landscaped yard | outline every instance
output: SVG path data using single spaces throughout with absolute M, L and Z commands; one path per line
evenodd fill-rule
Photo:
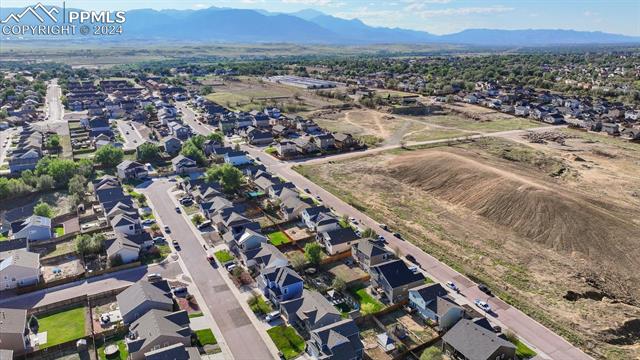
M 0 234 L 0 241 L 8 240 L 8 237 L 3 234 Z
M 526 345 L 518 339 L 518 340 L 513 343 L 516 345 L 516 354 L 518 357 L 522 359 L 531 358 L 537 355 L 537 353 L 531 349 Z
M 217 344 L 217 340 L 213 334 L 211 329 L 201 329 L 203 330 L 199 330 L 195 331 L 196 341 L 198 346 L 213 345 Z
M 199 317 L 204 316 L 202 312 L 194 312 L 196 313 L 192 313 L 188 315 L 189 318 L 192 319 L 190 318 L 195 318 Z
M 228 250 L 221 250 L 214 253 L 215 256 L 218 261 L 223 264 L 227 262 L 231 261 L 235 258 L 234 257 Z
M 47 332 L 47 342 L 39 348 L 45 348 L 84 337 L 86 335 L 85 330 L 86 314 L 85 307 L 79 307 L 52 314 L 38 317 L 39 328 L 38 333 Z
M 290 243 L 292 241 L 281 231 L 277 231 L 267 234 L 267 235 L 270 241 L 274 246 L 278 246 L 278 245 Z
M 48 253 L 42 257 L 44 259 L 51 258 L 62 255 L 72 253 L 76 251 L 76 245 L 74 240 L 73 239 L 69 239 L 69 240 L 61 242 L 55 244 L 55 250 L 51 252 Z
M 305 350 L 305 345 L 304 339 L 298 335 L 293 327 L 281 325 L 267 330 L 267 332 L 275 344 L 279 351 L 283 354 L 284 358 L 288 360 L 296 357 Z
M 356 288 L 350 289 L 350 293 L 353 295 L 360 305 L 361 312 L 366 313 L 374 313 L 379 311 L 384 308 L 383 304 L 374 298 L 367 292 L 365 286 L 360 288 Z
M 257 295 L 259 296 L 254 296 L 252 297 L 247 301 L 252 311 L 257 314 L 267 314 L 273 310 L 271 306 L 267 303 L 261 295 Z
M 144 264 L 148 264 L 155 263 L 159 262 L 163 260 L 171 253 L 171 249 L 168 244 L 156 244 L 155 247 L 157 250 L 150 249 L 147 253 L 140 257 L 140 261 Z
M 54 227 L 55 235 L 56 237 L 60 237 L 64 235 L 65 233 L 64 228 L 65 227 L 61 225 Z
M 124 338 L 120 337 L 109 341 L 98 348 L 98 353 L 100 360 L 117 360 L 115 359 L 126 360 L 128 357 L 128 353 Z M 117 344 L 119 351 L 116 356 L 108 357 L 104 354 L 105 347 L 109 345 L 115 343 Z

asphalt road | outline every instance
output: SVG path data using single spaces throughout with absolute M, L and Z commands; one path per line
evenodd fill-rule
M 127 287 L 141 279 L 145 278 L 148 273 L 159 273 L 165 278 L 174 278 L 181 274 L 182 272 L 178 263 L 174 261 L 165 263 L 148 266 L 143 266 L 117 272 L 106 274 L 89 279 L 62 285 L 47 289 L 16 296 L 8 297 L 0 300 L 0 307 L 10 308 L 27 309 L 43 306 L 86 294 L 96 294 L 110 290 Z
M 234 358 L 240 360 L 259 359 L 272 359 L 271 353 L 256 329 L 223 278 L 226 270 L 213 268 L 206 258 L 206 253 L 198 239 L 184 217 L 175 212 L 175 204 L 167 191 L 175 185 L 165 179 L 155 181 L 142 191 L 146 194 L 153 205 L 154 210 L 160 219 L 161 223 L 170 227 L 171 232 L 168 236 L 179 241 L 181 249 L 179 253 L 192 278 L 193 282 L 197 287 L 231 351 Z
M 141 144 L 145 141 L 145 140 L 137 129 L 135 122 L 131 121 L 116 120 L 116 124 L 118 129 L 122 136 L 125 140 L 124 146 L 124 150 L 135 149 Z
M 198 134 L 207 135 L 213 131 L 213 127 L 199 123 L 196 119 L 197 115 L 189 106 L 188 108 L 187 102 L 176 102 L 176 107 L 182 111 L 182 118 L 184 123 L 190 125 L 193 131 Z
M 259 156 L 263 164 L 273 173 L 283 177 L 295 184 L 300 189 L 309 189 L 312 195 L 319 195 L 325 205 L 334 209 L 337 213 L 358 219 L 361 227 L 373 229 L 379 234 L 385 237 L 391 248 L 397 248 L 401 254 L 412 254 L 417 260 L 425 272 L 434 280 L 443 283 L 451 280 L 458 285 L 464 298 L 468 304 L 474 307 L 473 303 L 474 299 L 487 300 L 487 295 L 481 292 L 472 281 L 411 243 L 397 238 L 391 233 L 381 228 L 377 222 L 293 170 L 290 163 L 280 161 L 264 153 L 261 149 L 244 145 L 243 149 L 255 158 Z M 569 343 L 561 337 L 528 316 L 497 298 L 489 298 L 488 301 L 495 313 L 487 317 L 493 322 L 514 331 L 527 343 L 533 345 L 541 358 L 562 359 L 590 359 L 590 357 Z M 303 161 L 303 163 L 311 163 L 330 160 L 339 157 L 343 158 L 377 152 L 377 148 L 367 151 L 341 155 L 328 158 Z M 513 134 L 510 130 L 504 134 Z M 397 229 L 401 234 L 403 229 Z
M 47 88 L 47 91 L 45 99 L 45 105 L 47 109 L 48 116 L 47 120 L 55 122 L 63 120 L 64 112 L 64 108 L 61 99 L 62 92 L 60 87 L 57 83 L 57 79 L 52 79 Z

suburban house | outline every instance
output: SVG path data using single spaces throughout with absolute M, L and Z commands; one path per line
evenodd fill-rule
M 359 334 L 359 329 L 353 320 L 349 319 L 345 319 L 311 331 L 310 338 L 307 342 L 307 352 L 312 358 L 319 359 L 331 359 L 358 360 L 362 358 L 364 350 Z
M 224 156 L 224 162 L 235 166 L 247 164 L 251 163 L 251 161 L 247 156 L 245 152 L 241 151 L 229 151 L 231 152 L 227 152 Z
M 352 135 L 343 133 L 335 133 L 334 135 L 333 133 L 334 143 L 335 147 L 339 149 L 346 150 L 347 150 L 356 146 L 358 146 L 358 142 L 354 139 Z
M 22 355 L 26 349 L 26 334 L 28 333 L 27 324 L 27 310 L 21 309 L 0 308 L 0 323 L 2 326 L 0 333 L 0 346 L 2 349 L 12 351 L 13 355 Z M 2 353 L 0 349 L 0 358 L 4 360 Z M 11 359 L 14 357 L 9 357 L 6 359 Z
M 169 359 L 174 360 L 196 360 L 201 359 L 198 349 L 194 347 L 185 347 L 185 345 L 181 343 L 175 343 L 177 344 L 170 345 L 154 350 L 144 353 L 145 360 L 165 360 Z
M 516 360 L 516 347 L 512 343 L 497 336 L 494 332 L 483 327 L 467 319 L 460 319 L 442 338 L 442 343 L 443 351 L 450 356 L 456 359 L 465 360 Z
M 323 244 L 326 250 L 329 255 L 334 255 L 351 250 L 351 245 L 359 239 L 353 229 L 349 228 L 339 228 L 341 229 L 332 230 L 327 232 L 317 233 L 317 240 L 322 244 Z
M 274 305 L 278 306 L 281 302 L 302 296 L 303 288 L 303 281 L 302 277 L 289 267 L 281 267 L 279 268 L 269 268 L 262 271 L 258 277 L 257 282 L 259 287 L 263 293 Z
M 129 354 L 130 360 L 141 360 L 145 359 L 147 353 L 152 352 L 180 343 L 186 346 L 191 346 L 191 330 L 189 326 L 190 321 L 186 311 L 169 312 L 164 310 L 152 309 L 131 324 L 129 328 L 129 334 L 126 338 L 126 344 Z
M 322 232 L 326 232 L 331 230 L 335 230 L 340 228 L 339 221 L 335 216 L 331 214 L 330 210 L 324 206 L 315 206 L 304 209 L 301 214 L 301 217 L 306 226 L 310 229 L 319 233 Z
M 116 166 L 117 174 L 118 178 L 122 180 L 128 180 L 139 179 L 148 177 L 148 172 L 146 167 L 142 164 L 135 161 L 125 160 Z
M 408 268 L 403 260 L 397 259 L 370 267 L 371 280 L 373 287 L 378 288 L 387 298 L 392 303 L 404 302 L 408 297 L 408 290 L 424 284 L 425 277 L 420 273 L 415 273 Z
M 284 301 L 280 303 L 280 312 L 287 322 L 297 328 L 303 329 L 307 332 L 326 326 L 339 321 L 342 319 L 339 312 L 323 295 L 316 291 L 311 291 L 304 289 L 301 296 L 288 301 Z
M 33 215 L 24 220 L 11 223 L 12 235 L 13 239 L 19 239 L 24 238 L 30 241 L 48 240 L 52 238 L 51 219 L 37 215 Z
M 170 292 L 170 287 L 167 281 L 157 281 L 151 283 L 145 280 L 140 280 L 116 296 L 124 324 L 130 324 L 152 309 L 162 310 L 168 312 L 173 311 L 174 304 Z
M 385 262 L 394 257 L 394 255 L 386 250 L 383 243 L 372 239 L 363 239 L 352 245 L 351 255 L 363 270 L 369 272 L 371 267 Z
M 267 131 L 253 131 L 248 136 L 248 140 L 250 144 L 259 145 L 264 145 L 273 142 L 273 137 L 271 133 Z
M 245 251 L 258 248 L 263 244 L 268 242 L 267 238 L 263 235 L 249 228 L 245 228 L 244 230 L 236 241 L 238 247 L 241 251 Z
M 295 143 L 291 141 L 286 140 L 282 140 L 275 145 L 275 148 L 277 153 L 280 157 L 284 157 L 296 155 L 298 151 Z
M 178 154 L 181 150 L 182 146 L 182 142 L 178 138 L 171 136 L 164 138 L 161 142 L 163 146 L 165 151 L 169 154 L 174 155 Z
M 177 174 L 184 174 L 194 172 L 198 169 L 196 161 L 193 160 L 182 155 L 179 155 L 171 160 L 172 164 L 173 171 Z
M 557 125 L 555 124 L 560 124 L 564 123 L 564 117 L 562 114 L 558 113 L 551 113 L 553 114 L 548 114 L 544 116 L 542 120 L 547 123 Z
M 313 204 L 310 199 L 301 199 L 296 191 L 287 189 L 281 193 L 280 200 L 281 200 L 280 209 L 280 213 L 282 214 L 283 218 L 289 221 L 300 217 L 303 210 L 312 206 Z
M 140 221 L 138 217 L 132 217 L 128 215 L 123 214 L 119 214 L 114 216 L 110 223 L 115 232 L 120 232 L 127 235 L 134 235 L 138 234 L 142 231 L 142 227 Z
M 332 134 L 322 134 L 320 135 L 316 135 L 312 137 L 312 140 L 317 144 L 320 149 L 324 150 L 332 148 L 335 146 L 335 140 Z
M 440 330 L 446 330 L 450 328 L 462 318 L 464 314 L 464 310 L 460 307 L 447 296 L 447 291 L 437 282 L 432 284 L 425 284 L 409 290 L 409 304 L 411 308 L 415 309 L 424 320 L 429 320 L 435 322 Z
M 269 243 L 264 243 L 258 248 L 252 249 L 241 253 L 241 258 L 246 267 L 256 269 L 262 271 L 269 268 L 276 268 L 288 266 L 289 262 L 285 255 L 280 252 L 276 247 Z
M 0 262 L 0 289 L 4 290 L 19 287 L 37 284 L 40 280 L 41 273 L 40 266 L 40 254 L 21 249 L 10 252 L 7 257 Z
M 31 170 L 35 169 L 38 162 L 42 158 L 40 151 L 35 149 L 31 149 L 26 151 L 18 152 L 14 152 L 9 159 L 9 165 L 10 173 L 15 174 L 19 173 L 25 170 Z
M 124 236 L 116 236 L 107 247 L 106 253 L 109 260 L 113 262 L 118 259 L 124 264 L 130 263 L 138 260 L 139 256 L 140 249 L 140 245 L 137 244 Z

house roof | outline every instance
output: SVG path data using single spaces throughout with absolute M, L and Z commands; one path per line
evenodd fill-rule
M 355 358 L 359 350 L 363 348 L 362 342 L 359 337 L 359 330 L 355 323 L 352 319 L 345 319 L 312 331 L 316 338 L 320 341 L 321 351 L 335 360 L 342 359 L 351 359 Z
M 424 274 L 411 272 L 403 260 L 397 259 L 373 266 L 372 268 L 384 277 L 391 287 L 395 288 L 418 281 L 424 280 Z
M 367 256 L 370 257 L 381 255 L 388 253 L 382 244 L 372 239 L 363 239 L 358 242 L 357 246 L 357 250 Z
M 122 170 L 127 170 L 141 167 L 144 168 L 144 165 L 138 162 L 129 160 L 125 160 L 121 162 L 121 163 L 117 165 L 117 169 Z
M 443 341 L 451 346 L 468 359 L 476 359 L 483 360 L 487 359 L 499 349 L 503 347 L 511 349 L 515 352 L 515 346 L 511 343 L 497 336 L 495 333 L 484 328 L 467 319 L 462 319 L 451 328 L 443 337 Z
M 148 301 L 152 301 L 170 306 L 173 306 L 173 301 L 168 293 L 170 292 L 169 284 L 165 281 L 159 281 L 151 283 L 145 280 L 140 280 L 116 296 L 121 313 L 124 315 L 132 311 L 141 304 Z
M 353 137 L 349 134 L 341 133 L 336 133 L 332 135 L 336 141 L 340 141 L 341 142 L 351 138 Z
M 301 297 L 280 303 L 281 307 L 283 307 L 288 315 L 295 314 L 300 320 L 307 321 L 311 327 L 316 323 L 328 316 L 332 317 L 339 318 L 340 314 L 337 310 L 323 295 L 316 291 L 311 291 L 304 289 Z
M 302 277 L 296 272 L 292 269 L 288 267 L 281 267 L 278 271 L 275 281 L 280 287 L 291 285 L 291 284 L 303 282 Z
M 304 210 L 305 213 L 312 219 L 318 215 L 322 213 L 329 213 L 330 211 L 327 207 L 323 206 L 313 206 Z
M 191 355 L 187 348 L 181 343 L 177 343 L 172 345 L 167 346 L 151 351 L 145 353 L 145 360 L 184 360 L 195 359 L 189 355 Z M 198 353 L 198 357 L 194 358 L 196 359 L 200 358 Z
M 434 301 L 437 297 L 446 296 L 448 293 L 440 283 L 433 283 L 431 284 L 427 284 L 416 287 L 410 290 L 413 293 L 417 293 L 425 302 Z
M 26 324 L 27 310 L 21 309 L 0 308 L 0 322 L 2 325 L 2 334 L 24 334 L 26 328 Z
M 130 342 L 128 344 L 130 354 L 138 351 L 150 344 L 160 337 L 180 338 L 188 337 L 191 332 L 189 325 L 189 319 L 186 310 L 171 313 L 163 310 L 152 309 L 131 324 L 129 331 L 137 335 L 140 341 Z
M 353 241 L 359 238 L 351 228 L 341 228 L 339 229 L 333 230 L 326 232 L 324 232 L 320 235 L 323 237 L 324 241 L 332 245 L 337 245 Z
M 7 257 L 0 262 L 0 271 L 4 270 L 10 266 L 16 266 L 33 269 L 38 269 L 40 266 L 40 255 L 37 253 L 26 251 L 28 250 L 21 249 L 15 250 L 9 253 Z
M 51 219 L 46 217 L 35 215 L 33 215 L 23 220 L 11 223 L 12 233 L 16 233 L 28 226 L 38 226 L 51 227 Z
M 171 160 L 173 165 L 176 166 L 194 166 L 197 162 L 193 160 L 184 156 L 185 155 L 179 155 L 177 156 Z
M 265 268 L 273 267 L 277 261 L 282 261 L 288 264 L 288 260 L 285 255 L 280 252 L 276 247 L 271 244 L 267 243 L 262 243 L 260 247 L 255 249 L 248 250 L 243 253 L 247 260 L 254 260 Z
M 457 308 L 462 310 L 454 301 L 447 296 L 437 296 L 436 298 L 428 303 L 427 308 L 428 308 L 439 316 L 442 316 L 447 313 L 450 309 Z
M 115 255 L 122 250 L 126 249 L 130 249 L 139 252 L 141 246 L 124 236 L 117 236 L 111 243 L 108 247 L 106 251 L 108 257 L 110 258 Z

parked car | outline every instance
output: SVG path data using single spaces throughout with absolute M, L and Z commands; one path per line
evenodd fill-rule
M 143 221 L 140 223 L 144 226 L 150 226 L 156 223 L 156 220 L 152 219 L 148 219 Z
M 306 188 L 303 190 L 307 193 L 311 193 L 310 190 L 311 189 Z
M 419 264 L 417 260 L 413 255 L 409 254 L 405 256 L 406 259 L 411 262 L 417 265 L 419 265 Z
M 181 212 L 181 211 L 180 207 L 175 207 L 175 209 L 176 213 L 180 214 Z
M 228 272 L 231 272 L 238 266 L 234 263 L 230 263 L 232 264 L 227 264 L 225 267 Z
M 487 303 L 486 302 L 479 299 L 475 299 L 474 302 L 475 305 L 484 311 L 488 313 L 489 312 L 491 312 L 491 306 Z
M 492 296 L 492 292 L 491 291 L 486 285 L 482 284 L 478 284 L 478 289 L 480 289 L 480 290 L 488 295 Z
M 161 274 L 157 273 L 149 273 L 151 274 L 147 274 L 147 280 L 150 282 L 161 280 L 162 280 L 162 278 Z
M 396 238 L 403 240 L 403 238 L 401 234 L 397 232 L 393 234 Z
M 164 227 L 164 231 L 167 233 L 171 233 L 171 231 L 169 227 L 170 226 L 165 225 Z
M 456 292 L 460 292 L 460 290 L 457 286 L 456 284 L 451 281 L 447 281 L 446 286 L 447 284 L 447 288 L 448 287 Z
M 163 243 L 167 240 L 165 238 L 161 236 L 157 236 L 152 239 L 154 243 Z
M 177 288 L 173 288 L 173 294 L 177 296 L 179 295 L 177 294 L 182 294 L 186 295 L 187 293 L 187 288 L 185 287 L 175 287 Z
M 385 230 L 389 229 L 388 228 L 386 224 L 382 223 L 378 224 L 379 227 Z
M 268 322 L 270 322 L 280 317 L 280 312 L 278 311 L 274 311 L 269 313 L 265 316 L 265 321 Z

